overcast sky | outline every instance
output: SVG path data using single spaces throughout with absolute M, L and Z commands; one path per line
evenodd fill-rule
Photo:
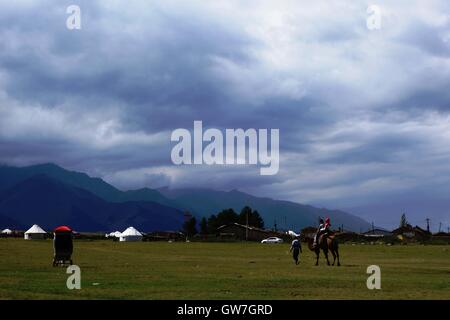
M 74 1 L 0 1 L 0 162 L 15 165 L 51 162 L 100 177 L 122 189 L 146 187 L 209 187 L 224 190 L 237 189 L 258 195 L 335 208 L 349 209 L 382 225 L 397 223 L 401 210 L 410 210 L 413 224 L 422 223 L 426 215 L 450 225 L 450 7 L 447 1 L 259 1 Z M 178 127 L 192 129 L 194 120 L 202 120 L 206 128 L 280 128 L 280 172 L 273 176 L 260 176 L 258 166 L 176 166 L 171 163 L 171 132 Z M 66 9 L 71 3 L 81 7 L 81 30 L 68 30 Z M 381 30 L 369 30 L 366 25 L 367 9 L 373 3 L 381 9 Z M 440 204 L 431 212 L 416 209 L 427 202 Z M 387 211 L 378 218 L 373 218 L 374 210 Z

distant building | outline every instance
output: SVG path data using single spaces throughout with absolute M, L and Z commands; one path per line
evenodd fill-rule
M 432 235 L 432 240 L 436 240 L 440 241 L 444 243 L 450 244 L 450 233 L 440 232 L 439 232 Z
M 442 232 L 439 232 L 432 235 L 435 237 L 445 237 L 450 236 L 450 233 L 446 233 L 441 231 Z
M 129 227 L 120 235 L 119 240 L 120 242 L 137 241 L 142 241 L 143 236 L 142 233 L 141 233 L 133 227 Z
M 150 241 L 180 241 L 185 240 L 185 236 L 183 233 L 175 231 L 156 231 L 146 234 L 146 235 L 144 239 Z
M 122 233 L 120 231 L 116 231 L 105 235 L 106 238 L 114 238 L 112 239 L 118 238 L 116 239 L 120 238 L 120 237 Z
M 393 233 L 387 230 L 381 229 L 372 229 L 368 231 L 363 233 L 363 235 L 368 236 L 382 237 L 387 236 L 392 236 L 393 234 Z
M 1 231 L 1 233 L 7 235 L 11 235 L 12 234 L 12 230 L 8 229 L 5 229 Z
M 24 239 L 27 240 L 45 239 L 47 232 L 45 231 L 39 226 L 35 224 L 33 226 L 24 233 Z
M 412 226 L 408 224 L 408 225 L 400 227 L 392 231 L 393 232 L 391 233 L 399 238 L 406 240 L 408 239 L 413 240 L 426 240 L 430 238 L 431 237 L 431 233 L 417 226 L 413 227 Z
M 218 228 L 219 235 L 223 238 L 230 238 L 242 240 L 256 241 L 260 241 L 269 237 L 275 237 L 286 238 L 285 234 L 270 230 L 262 229 L 249 226 L 243 225 L 236 223 L 232 223 L 234 224 L 224 225 Z

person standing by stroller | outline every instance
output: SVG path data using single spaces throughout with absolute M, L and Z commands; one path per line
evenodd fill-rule
M 302 250 L 300 242 L 300 236 L 296 236 L 298 237 L 295 237 L 291 244 L 290 251 L 291 252 L 292 252 L 295 263 L 297 266 L 299 263 L 299 253 L 303 251 Z

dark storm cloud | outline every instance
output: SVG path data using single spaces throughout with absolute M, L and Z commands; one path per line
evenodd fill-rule
M 417 189 L 419 182 L 431 186 L 448 173 L 450 156 L 449 138 L 450 30 L 446 2 L 437 1 L 425 8 L 420 2 L 391 4 L 380 1 L 383 14 L 382 29 L 374 32 L 365 29 L 366 5 L 351 2 L 329 3 L 303 3 L 296 1 L 242 3 L 217 1 L 213 3 L 169 1 L 106 1 L 21 1 L 0 4 L 0 161 L 13 164 L 51 162 L 100 176 L 121 187 L 206 186 L 221 189 L 242 189 L 258 194 L 299 201 L 346 206 L 358 200 Z M 280 174 L 262 178 L 257 167 L 175 167 L 170 162 L 170 132 L 179 127 L 192 129 L 193 120 L 202 120 L 205 128 L 280 128 Z M 68 4 L 79 4 L 82 11 L 82 29 L 77 31 L 66 30 L 66 10 Z M 425 164 L 432 172 L 426 175 L 420 171 Z M 439 181 L 439 185 L 450 185 L 450 181 Z
M 408 29 L 408 30 L 398 37 L 398 40 L 424 51 L 434 56 L 445 58 L 446 57 L 450 57 L 450 38 L 447 38 L 442 37 L 447 33 L 447 37 L 448 37 L 448 31 L 450 28 L 450 21 L 447 21 L 441 25 L 437 26 L 430 26 L 421 21 L 414 21 Z
M 122 29 L 130 21 L 114 22 L 114 15 L 102 18 L 106 22 L 110 19 L 112 26 L 107 23 L 89 23 L 89 17 L 83 17 L 86 24 L 80 32 L 70 32 L 62 26 L 66 16 L 59 10 L 50 10 L 54 5 L 46 10 L 39 5 L 24 12 L 18 11 L 13 14 L 19 18 L 13 25 L 29 24 L 35 27 L 31 30 L 21 27 L 18 38 L 22 37 L 23 42 L 17 50 L 5 48 L 0 61 L 3 71 L 10 77 L 5 87 L 7 93 L 20 101 L 39 103 L 45 106 L 52 106 L 73 101 L 76 105 L 70 107 L 82 109 L 108 107 L 113 103 L 121 103 L 125 105 L 127 118 L 142 125 L 146 130 L 160 130 L 168 127 L 169 119 L 176 122 L 176 114 L 180 113 L 181 118 L 191 113 L 193 117 L 213 115 L 212 109 L 227 106 L 227 95 L 223 90 L 223 84 L 212 76 L 208 69 L 210 65 L 209 56 L 221 55 L 246 64 L 246 56 L 238 50 L 248 41 L 209 20 L 203 21 L 176 20 L 169 12 L 164 12 L 155 22 L 150 20 L 147 24 L 139 25 L 135 34 Z M 49 23 L 43 24 L 31 18 L 37 15 Z M 86 11 L 90 12 L 91 5 L 85 5 Z M 15 27 L 5 26 L 4 30 L 11 30 Z M 34 33 L 40 34 L 35 39 L 31 38 Z M 149 5 L 148 10 L 154 9 Z M 154 119 L 148 123 L 150 117 Z

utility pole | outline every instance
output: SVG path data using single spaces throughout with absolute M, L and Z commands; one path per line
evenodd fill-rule
M 441 232 L 442 221 L 441 223 L 440 221 L 439 226 L 439 231 L 437 232 Z
M 249 225 L 247 224 L 249 224 L 248 219 L 249 218 L 248 215 L 248 210 L 246 213 L 246 241 L 248 241 L 248 229 Z
M 429 218 L 426 218 L 427 226 L 427 232 L 429 233 L 430 232 L 430 228 L 429 224 L 430 220 Z
M 187 210 L 184 214 L 185 222 L 186 224 L 192 217 L 192 216 L 190 212 L 188 211 Z M 186 233 L 186 237 L 185 241 L 187 242 L 189 240 L 188 236 L 189 236 L 187 232 Z M 182 230 L 185 231 L 187 230 Z
M 372 232 L 374 235 L 374 223 L 372 220 Z

